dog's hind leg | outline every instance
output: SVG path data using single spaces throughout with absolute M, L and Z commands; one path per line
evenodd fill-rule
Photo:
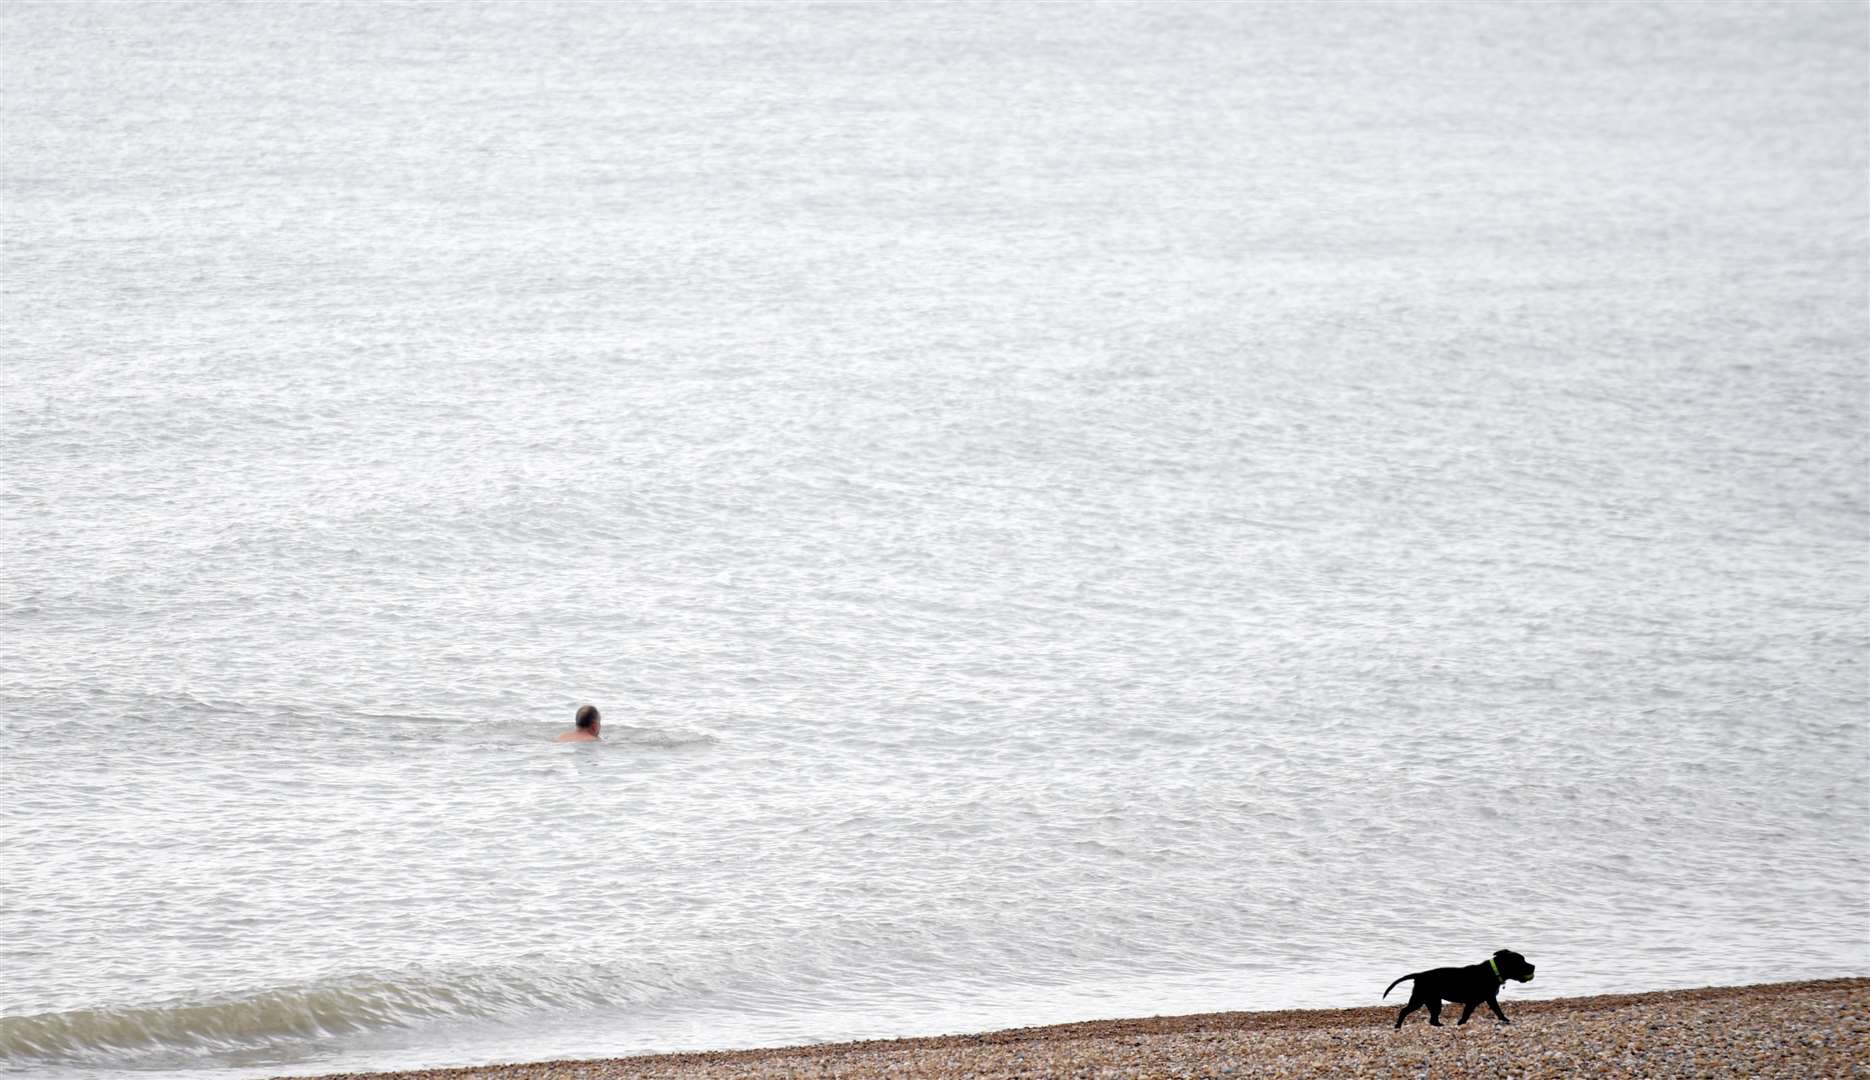
M 1431 1026 L 1443 1026 L 1439 1020 L 1442 1002 L 1437 998 L 1433 999 L 1429 999 L 1426 1003 L 1430 1016 L 1429 1022 Z
M 1423 1002 L 1412 997 L 1410 1001 L 1401 1009 L 1396 1020 L 1395 1029 L 1400 1029 L 1406 1017 L 1412 1012 L 1421 1006 Z
M 1463 1025 L 1468 1022 L 1471 1015 L 1479 1004 L 1478 1002 L 1470 1002 L 1464 1004 L 1463 1010 L 1457 1023 L 1457 1026 Z

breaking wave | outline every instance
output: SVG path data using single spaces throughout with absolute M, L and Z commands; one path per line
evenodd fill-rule
M 84 1063 L 125 1059 L 202 1058 L 276 1049 L 313 1039 L 406 1027 L 447 1019 L 505 1019 L 552 1011 L 620 1003 L 617 982 L 596 970 L 544 979 L 516 970 L 498 970 L 465 974 L 387 978 L 361 975 L 206 999 L 0 1017 L 0 1060 L 12 1063 Z M 638 994 L 654 993 L 656 987 L 644 984 Z

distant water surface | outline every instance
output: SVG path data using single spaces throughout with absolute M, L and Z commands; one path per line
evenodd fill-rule
M 47 5 L 0 7 L 0 453 L 0 1071 L 55 1078 L 239 1077 L 901 1035 L 1206 1009 L 1372 1004 L 1395 975 L 1516 947 L 1538 964 L 1537 996 L 1870 974 L 1870 145 L 1870 16 L 1861 4 L 1342 5 Z M 601 745 L 552 744 L 584 701 L 605 710 Z

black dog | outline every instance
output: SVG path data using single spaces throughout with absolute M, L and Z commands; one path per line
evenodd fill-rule
M 1477 1006 L 1485 1001 L 1502 1023 L 1510 1023 L 1499 1006 L 1497 994 L 1507 979 L 1530 983 L 1534 976 L 1534 967 L 1521 955 L 1510 950 L 1499 950 L 1486 962 L 1465 967 L 1445 967 L 1404 975 L 1385 989 L 1384 996 L 1400 982 L 1414 980 L 1410 1000 L 1397 1017 L 1396 1028 L 1400 1028 L 1408 1014 L 1426 1004 L 1432 1026 L 1441 1026 L 1439 1019 L 1442 1000 L 1465 1004 L 1458 1024 L 1465 1024 Z

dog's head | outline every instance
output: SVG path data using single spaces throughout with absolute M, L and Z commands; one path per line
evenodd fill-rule
M 1493 954 L 1493 963 L 1502 978 L 1523 982 L 1533 981 L 1535 968 L 1520 954 L 1511 950 L 1502 949 Z

